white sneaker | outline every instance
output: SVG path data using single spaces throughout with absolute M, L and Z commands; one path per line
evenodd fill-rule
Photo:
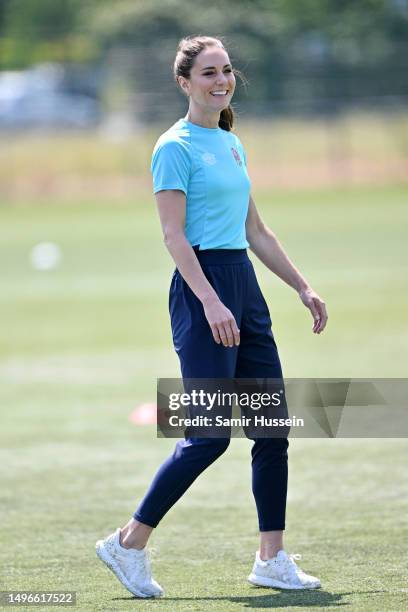
M 116 576 L 125 587 L 133 594 L 141 598 L 154 597 L 160 597 L 163 593 L 163 588 L 152 578 L 149 558 L 146 549 L 139 550 L 133 549 L 126 549 L 120 545 L 120 527 L 115 532 L 110 535 L 104 540 L 98 540 L 96 543 L 96 552 L 98 556 Z
M 315 577 L 307 574 L 298 567 L 294 559 L 299 560 L 301 555 L 292 555 L 288 556 L 284 550 L 280 550 L 274 558 L 264 561 L 260 559 L 259 551 L 256 552 L 256 557 L 252 572 L 248 577 L 248 581 L 254 585 L 286 589 L 312 589 L 321 587 L 320 581 Z

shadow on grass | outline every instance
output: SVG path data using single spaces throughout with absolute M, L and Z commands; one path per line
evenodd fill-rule
M 344 596 L 360 594 L 368 594 L 383 593 L 383 591 L 356 592 L 330 593 L 326 591 L 318 590 L 314 591 L 300 592 L 292 591 L 284 592 L 278 591 L 263 595 L 245 596 L 237 597 L 231 596 L 209 597 L 167 597 L 155 599 L 147 599 L 139 600 L 145 602 L 149 601 L 152 605 L 169 603 L 174 605 L 177 602 L 189 601 L 214 603 L 219 602 L 228 602 L 238 604 L 245 608 L 264 608 L 291 607 L 295 606 L 300 607 L 335 607 L 352 605 L 351 603 L 341 601 Z M 121 597 L 114 600 L 137 600 L 140 598 L 134 597 Z

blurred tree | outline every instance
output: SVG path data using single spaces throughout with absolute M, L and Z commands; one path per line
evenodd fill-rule
M 245 100 L 246 109 L 264 113 L 314 109 L 320 104 L 333 111 L 357 98 L 362 99 L 379 96 L 404 100 L 408 99 L 408 83 L 405 77 L 408 59 L 408 0 L 254 0 L 151 0 L 43 0 L 0 0 L 0 60 L 2 68 L 21 68 L 39 61 L 98 61 L 106 72 L 105 91 L 110 92 L 106 99 L 123 101 L 127 97 L 129 105 L 143 108 L 147 120 L 182 100 L 174 86 L 171 69 L 177 43 L 182 36 L 201 33 L 225 37 L 234 64 L 248 75 L 250 83 Z M 235 100 L 239 109 L 242 92 L 238 90 Z
M 407 68 L 408 46 L 408 0 L 342 0 L 226 0 L 222 2 L 195 0 L 150 0 L 149 4 L 141 0 L 117 0 L 114 12 L 111 3 L 103 0 L 97 4 L 88 3 L 88 22 L 105 55 L 115 48 L 117 62 L 132 66 L 127 78 L 155 92 L 174 97 L 174 87 L 171 81 L 171 64 L 178 39 L 186 34 L 201 33 L 225 36 L 233 59 L 239 68 L 248 71 L 251 83 L 246 101 L 247 108 L 251 109 L 251 101 L 258 112 L 282 111 L 291 109 L 306 110 L 314 98 L 319 98 L 328 109 L 335 110 L 351 99 L 382 95 L 393 96 L 408 96 L 408 83 L 401 75 Z M 240 96 L 239 91 L 236 98 L 239 106 Z
M 72 61 L 76 62 L 87 61 L 96 57 L 97 49 L 93 37 L 89 38 L 88 33 L 83 29 L 80 21 L 81 11 L 86 0 L 0 0 L 0 60 L 2 68 L 14 69 L 23 68 L 35 63 L 47 61 L 66 62 Z

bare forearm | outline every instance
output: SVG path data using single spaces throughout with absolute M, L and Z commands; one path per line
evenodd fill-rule
M 291 261 L 273 232 L 267 226 L 262 225 L 254 235 L 248 237 L 251 249 L 264 265 L 268 268 L 294 289 L 299 292 L 309 287 L 309 284 L 299 271 Z
M 190 244 L 181 232 L 165 237 L 165 244 L 177 267 L 180 273 L 191 289 L 200 301 L 204 304 L 218 299 L 217 294 L 205 276 L 193 249 Z

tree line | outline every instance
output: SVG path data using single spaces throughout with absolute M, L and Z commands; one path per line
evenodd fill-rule
M 238 103 L 244 96 L 246 108 L 254 107 L 260 113 L 281 112 L 290 108 L 319 110 L 319 104 L 334 110 L 356 100 L 406 101 L 408 93 L 407 69 L 408 57 L 408 0 L 207 0 L 0 0 L 0 70 L 21 70 L 39 62 L 57 62 L 99 70 L 106 82 L 115 83 L 134 92 L 140 102 L 146 90 L 152 97 L 160 93 L 163 107 L 177 96 L 171 74 L 171 66 L 179 38 L 189 34 L 206 34 L 225 37 L 234 64 L 247 76 L 250 85 L 237 91 Z M 158 112 L 155 104 L 150 113 Z

